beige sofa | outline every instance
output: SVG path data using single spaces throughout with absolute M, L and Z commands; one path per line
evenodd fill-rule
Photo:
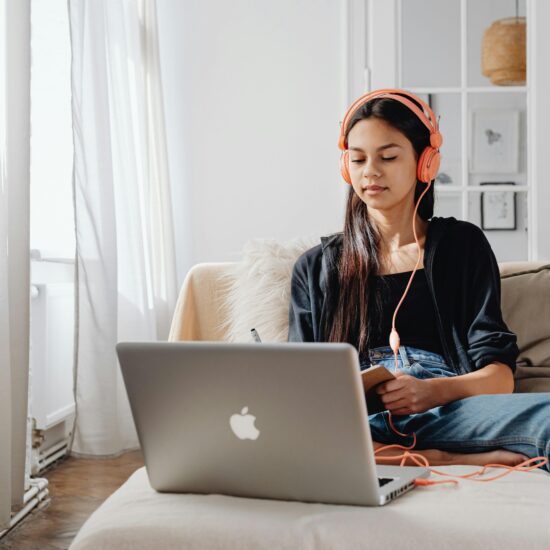
M 142 467 L 89 518 L 71 546 L 71 550 L 178 548 L 239 549 L 318 549 L 333 548 L 400 549 L 463 549 L 550 548 L 550 529 L 547 517 L 550 474 L 540 471 L 525 473 L 516 472 L 490 484 L 464 480 L 457 486 L 435 486 L 418 488 L 383 508 L 368 508 L 249 499 L 218 495 L 158 494 L 149 486 L 146 471 Z M 284 247 L 272 241 L 250 246 L 242 262 L 230 264 L 201 264 L 191 269 L 184 283 L 175 313 L 170 336 L 171 340 L 249 340 L 249 328 L 256 326 L 266 341 L 284 340 L 290 274 L 294 260 L 307 243 Z M 509 325 L 519 336 L 521 355 L 516 380 L 516 391 L 550 391 L 550 264 L 502 264 L 503 313 Z M 443 468 L 454 475 L 471 472 L 473 468 L 459 465 Z
M 173 319 L 169 340 L 250 341 L 249 329 L 255 327 L 260 331 L 263 341 L 285 341 L 288 329 L 288 311 L 291 271 L 295 258 L 312 243 L 307 241 L 298 245 L 284 247 L 274 241 L 249 243 L 243 262 L 198 264 L 191 269 L 183 285 Z M 500 264 L 502 293 L 502 306 L 503 316 L 510 329 L 517 334 L 520 351 L 516 373 L 516 392 L 550 391 L 550 262 L 508 262 Z

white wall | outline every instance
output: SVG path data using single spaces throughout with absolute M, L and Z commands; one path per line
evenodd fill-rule
M 238 259 L 244 242 L 252 238 L 288 239 L 298 236 L 326 234 L 341 229 L 347 188 L 339 176 L 337 140 L 344 102 L 342 81 L 347 77 L 341 63 L 343 42 L 342 23 L 346 2 L 334 0 L 203 0 L 157 0 L 161 41 L 160 50 L 166 110 L 170 168 L 175 197 L 175 209 L 180 281 L 189 266 L 197 262 Z

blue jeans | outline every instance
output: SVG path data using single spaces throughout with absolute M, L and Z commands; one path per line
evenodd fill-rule
M 397 430 L 405 434 L 417 433 L 417 449 L 437 449 L 461 453 L 476 453 L 502 449 L 523 454 L 529 457 L 543 456 L 550 460 L 550 393 L 520 393 L 480 395 L 459 400 L 417 414 L 392 416 L 392 420 Z M 398 365 L 403 372 L 420 379 L 451 376 L 457 376 L 447 365 L 443 357 L 437 354 L 402 345 L 399 350 Z M 396 443 L 406 445 L 412 443 L 412 437 L 402 437 L 394 433 L 389 424 L 389 411 L 368 415 L 373 440 L 382 443 Z M 382 347 L 369 350 L 370 364 L 382 364 L 393 372 L 395 368 L 395 360 L 391 347 Z M 545 467 L 550 472 L 550 464 Z

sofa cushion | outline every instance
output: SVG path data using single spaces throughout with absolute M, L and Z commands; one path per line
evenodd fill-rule
M 550 366 L 550 264 L 524 263 L 505 263 L 500 265 L 501 273 L 502 299 L 502 310 L 504 319 L 511 330 L 517 334 L 520 351 L 518 363 L 536 366 Z
M 386 507 L 368 507 L 321 504 L 212 495 L 158 493 L 151 488 L 144 468 L 140 468 L 88 518 L 71 545 L 70 550 L 176 550 L 186 548 L 218 550 L 265 550 L 370 549 L 399 550 L 406 548 L 461 550 L 497 550 L 515 548 L 548 549 L 550 542 L 547 507 L 550 490 L 550 474 L 541 470 L 528 473 L 515 472 L 491 484 L 465 479 L 457 486 L 420 487 L 400 497 Z M 457 476 L 472 473 L 477 467 L 454 465 L 443 468 L 445 472 Z M 499 472 L 491 469 L 488 474 L 493 475 Z M 433 474 L 432 479 L 446 479 Z
M 504 319 L 511 330 L 517 334 L 520 351 L 515 376 L 515 392 L 550 392 L 550 263 L 520 262 L 500 263 L 502 292 L 502 310 Z

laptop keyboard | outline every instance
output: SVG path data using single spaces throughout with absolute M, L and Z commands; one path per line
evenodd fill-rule
M 390 482 L 394 480 L 394 478 L 389 478 L 379 477 L 378 480 L 379 486 L 381 487 Z

